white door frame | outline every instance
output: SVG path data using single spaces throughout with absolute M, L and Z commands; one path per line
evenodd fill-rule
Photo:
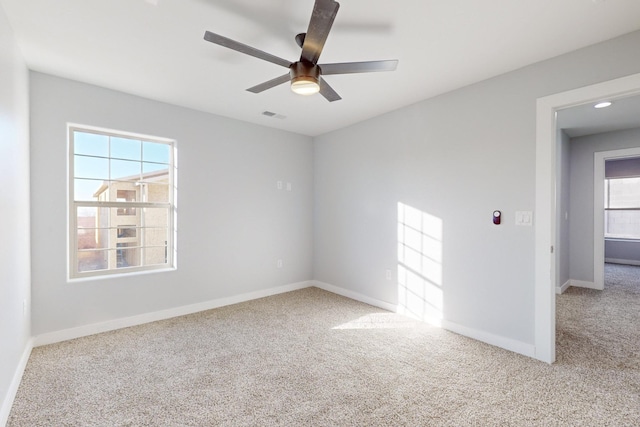
M 562 109 L 605 99 L 610 100 L 631 95 L 640 94 L 640 73 L 625 77 L 544 97 L 537 99 L 536 134 L 536 182 L 535 203 L 536 211 L 535 244 L 535 297 L 534 301 L 535 347 L 535 358 L 552 364 L 555 360 L 555 273 L 558 253 L 551 247 L 557 247 L 556 218 L 556 186 L 557 182 L 556 171 L 557 156 L 556 125 L 556 112 Z
M 595 289 L 604 290 L 604 264 L 605 260 L 604 249 L 604 205 L 603 201 L 605 173 L 605 161 L 612 159 L 629 157 L 634 158 L 640 157 L 640 147 L 635 148 L 621 149 L 599 152 L 594 152 L 594 281 Z

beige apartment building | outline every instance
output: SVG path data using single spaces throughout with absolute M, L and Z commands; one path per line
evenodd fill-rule
M 167 257 L 167 235 L 169 216 L 168 209 L 161 207 L 98 207 L 90 215 L 78 217 L 79 238 L 78 245 L 79 252 L 78 261 L 79 271 L 85 271 L 131 267 L 146 265 L 165 264 Z M 121 178 L 117 181 L 105 181 L 93 195 L 96 201 L 125 202 L 166 202 L 169 198 L 169 186 L 168 171 L 165 169 L 144 174 Z

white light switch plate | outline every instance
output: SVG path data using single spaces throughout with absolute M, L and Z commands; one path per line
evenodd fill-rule
M 532 226 L 533 218 L 533 212 L 529 211 L 517 211 L 515 215 L 515 224 L 519 226 Z

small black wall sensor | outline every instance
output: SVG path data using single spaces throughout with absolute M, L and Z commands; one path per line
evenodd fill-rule
M 501 222 L 501 211 L 497 210 L 496 209 L 493 213 L 493 222 L 495 225 L 499 225 Z

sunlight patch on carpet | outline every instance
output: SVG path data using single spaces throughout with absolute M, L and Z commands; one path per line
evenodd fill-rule
M 354 320 L 332 328 L 333 329 L 409 329 L 416 328 L 419 322 L 391 313 L 371 313 Z

